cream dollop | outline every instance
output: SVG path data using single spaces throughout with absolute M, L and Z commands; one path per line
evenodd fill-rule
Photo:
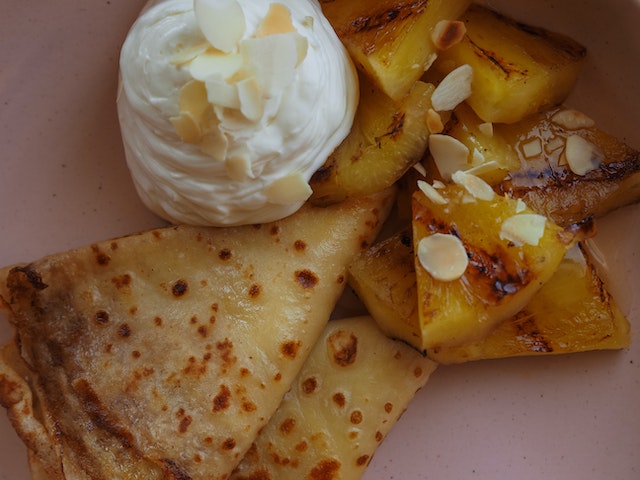
M 156 214 L 174 223 L 217 226 L 261 223 L 280 219 L 298 210 L 311 194 L 308 180 L 349 132 L 358 102 L 357 76 L 348 55 L 315 0 L 280 0 L 272 3 L 262 0 L 166 0 L 150 6 L 134 23 L 123 45 L 120 60 L 120 89 L 118 97 L 118 112 L 127 162 L 136 188 L 143 202 Z

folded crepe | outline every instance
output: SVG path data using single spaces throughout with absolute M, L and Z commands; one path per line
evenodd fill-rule
M 330 321 L 280 406 L 233 474 L 230 480 L 280 480 L 325 479 L 355 480 L 361 478 L 376 449 L 406 408 L 418 389 L 424 386 L 437 365 L 408 345 L 385 336 L 371 317 L 365 316 Z
M 0 402 L 7 408 L 10 420 L 29 449 L 34 477 L 52 479 L 227 479 L 277 407 L 326 324 L 346 282 L 346 267 L 356 253 L 373 240 L 390 208 L 390 191 L 325 208 L 306 207 L 290 217 L 270 224 L 222 229 L 178 226 L 107 241 L 10 268 L 0 273 L 0 296 L 15 328 L 15 342 L 4 349 L 0 363 Z

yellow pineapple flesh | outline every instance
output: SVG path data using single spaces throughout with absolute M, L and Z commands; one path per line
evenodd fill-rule
M 391 338 L 402 340 L 422 351 L 422 336 L 418 319 L 417 291 L 411 230 L 407 229 L 377 243 L 362 252 L 352 263 L 349 268 L 349 284 L 384 333 Z
M 334 28 L 337 34 L 349 52 L 357 67 L 391 98 L 398 100 L 405 96 L 437 56 L 438 51 L 431 37 L 434 28 L 440 20 L 455 20 L 465 11 L 471 2 L 467 0 L 420 0 L 409 2 L 401 0 L 382 0 L 374 2 L 362 0 L 320 0 L 323 12 Z
M 494 194 L 490 186 L 473 175 L 464 174 L 453 183 L 436 190 L 432 188 L 430 195 L 418 190 L 413 197 L 413 234 L 414 248 L 417 253 L 415 264 L 417 279 L 419 314 L 424 345 L 427 349 L 459 345 L 483 338 L 500 323 L 522 309 L 545 282 L 552 276 L 567 250 L 577 241 L 594 233 L 592 223 L 562 228 L 529 209 L 522 201 Z M 457 278 L 441 277 L 428 267 L 429 262 L 451 263 L 450 259 L 461 260 L 458 250 L 438 250 L 432 255 L 420 255 L 421 244 L 436 235 L 457 240 L 468 263 Z
M 341 201 L 348 197 L 370 194 L 384 189 L 392 185 L 413 165 L 422 157 L 427 147 L 429 133 L 424 113 L 431 107 L 430 99 L 434 86 L 418 81 L 409 94 L 400 102 L 396 102 L 379 90 L 361 75 L 360 90 L 360 101 L 350 133 L 340 145 L 334 150 L 325 163 L 312 177 L 310 183 L 313 193 L 309 201 L 317 205 L 325 205 Z
M 460 19 L 466 23 L 466 34 L 462 41 L 442 53 L 433 68 L 443 75 L 460 65 L 469 64 L 473 69 L 472 93 L 467 102 L 484 122 L 512 123 L 536 112 L 563 102 L 573 88 L 586 55 L 586 48 L 570 38 L 544 29 L 523 24 L 481 5 L 472 4 Z
M 576 254 L 565 257 L 552 277 L 523 309 L 514 316 L 502 323 L 483 340 L 455 347 L 434 348 L 427 353 L 429 357 L 442 364 L 460 363 L 469 361 L 520 356 L 564 354 L 593 350 L 620 349 L 628 347 L 630 343 L 630 325 L 605 287 L 590 259 L 578 250 Z

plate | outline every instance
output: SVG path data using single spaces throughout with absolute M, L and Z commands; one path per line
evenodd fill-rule
M 0 176 L 0 265 L 35 259 L 50 253 L 162 225 L 138 200 L 124 162 L 115 108 L 119 47 L 144 1 L 99 0 L 42 2 L 34 0 L 4 0 L 0 24 L 0 130 L 2 157 Z M 442 478 L 479 480 L 505 478 L 532 479 L 553 478 L 590 480 L 638 478 L 640 471 L 640 414 L 640 344 L 636 339 L 630 349 L 618 352 L 596 352 L 556 357 L 497 360 L 439 368 L 413 402 L 377 452 L 364 477 L 368 480 Z M 603 128 L 640 149 L 640 135 L 636 122 L 640 108 L 640 29 L 640 0 L 601 0 L 516 2 L 493 0 L 489 5 L 523 20 L 568 34 L 589 47 L 589 58 L 576 89 L 568 103 L 587 112 Z M 640 205 L 621 209 L 599 222 L 599 232 L 594 245 L 599 252 L 604 277 L 636 332 L 640 326 L 640 298 L 633 293 L 640 280 Z M 28 479 L 25 450 L 4 415 L 0 413 L 0 480 Z M 7 341 L 12 333 L 4 320 L 0 324 L 0 340 Z

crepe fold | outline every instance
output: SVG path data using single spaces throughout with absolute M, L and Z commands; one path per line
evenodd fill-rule
M 224 228 L 169 227 L 99 243 L 3 270 L 0 276 L 0 296 L 16 331 L 15 341 L 4 348 L 0 365 L 0 402 L 6 407 L 12 424 L 29 449 L 34 477 L 52 479 L 227 479 L 278 406 L 326 324 L 346 284 L 346 267 L 356 253 L 373 241 L 390 209 L 392 193 L 388 191 L 325 208 L 307 206 L 286 219 L 266 225 Z

